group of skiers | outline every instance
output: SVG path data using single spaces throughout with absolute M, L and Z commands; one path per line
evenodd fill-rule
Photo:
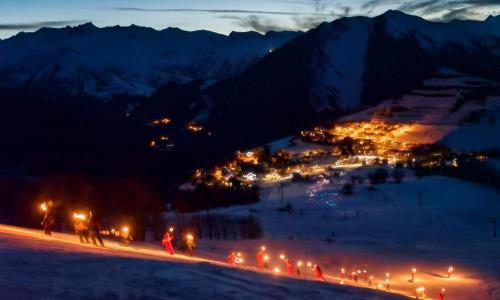
M 79 237 L 81 244 L 90 244 L 92 240 L 93 245 L 104 247 L 104 244 L 100 233 L 101 229 L 101 225 L 99 219 L 90 212 L 90 215 L 88 219 L 83 215 L 74 213 L 74 228 Z
M 162 243 L 161 243 L 165 248 L 166 252 L 170 254 L 170 255 L 174 255 L 175 253 L 173 246 L 174 234 L 174 229 L 175 228 L 171 227 L 166 230 L 166 231 L 162 239 Z M 184 248 L 187 253 L 191 256 L 195 255 L 194 254 L 195 248 L 196 246 L 193 235 L 189 234 L 187 234 L 183 240 L 184 244 Z
M 88 220 L 83 214 L 74 214 L 74 228 L 79 237 L 81 243 L 98 245 L 104 247 L 103 241 L 101 237 L 101 225 L 99 219 L 90 212 Z M 50 208 L 45 203 L 41 205 L 44 212 L 44 216 L 41 224 L 44 230 L 44 234 L 51 236 L 52 229 L 55 223 L 55 218 Z M 302 261 L 296 264 L 288 257 L 280 254 L 280 259 L 286 264 L 287 274 L 292 275 L 301 276 Z M 270 256 L 267 254 L 265 246 L 261 246 L 256 255 L 257 264 L 257 268 L 261 270 L 269 270 L 269 262 Z M 161 243 L 165 248 L 166 252 L 172 255 L 176 254 L 173 247 L 174 233 L 174 228 L 171 227 L 166 230 Z M 191 234 L 187 234 L 183 241 L 183 245 L 186 252 L 193 257 L 196 246 L 194 238 Z M 348 277 L 356 284 L 362 274 L 365 282 L 372 286 L 373 276 L 368 276 L 366 270 L 353 272 Z M 321 281 L 325 281 L 320 265 L 308 263 L 304 266 L 304 271 L 307 272 L 307 268 L 311 268 L 315 278 Z M 240 252 L 231 251 L 226 260 L 227 264 L 232 265 L 242 264 L 244 261 Z M 133 240 L 128 227 L 124 227 L 120 234 L 126 246 Z M 418 288 L 415 292 L 416 299 L 425 299 L 424 288 Z M 342 284 L 345 278 L 345 269 L 341 269 L 339 276 Z M 443 288 L 438 294 L 438 300 L 444 300 L 444 295 L 445 291 Z M 389 289 L 388 279 L 386 279 L 386 289 Z M 274 271 L 279 273 L 279 268 L 275 268 Z
M 301 276 L 301 271 L 302 261 L 295 264 L 290 258 L 280 254 L 280 258 L 286 265 L 288 275 L 292 275 Z M 263 269 L 268 270 L 269 266 L 268 262 L 270 258 L 266 251 L 266 247 L 262 245 L 257 254 L 257 269 Z M 235 265 L 243 262 L 243 258 L 241 257 L 241 253 L 237 253 L 233 250 L 228 256 L 226 262 L 230 265 Z M 305 268 L 312 268 L 313 273 L 316 279 L 321 281 L 325 281 L 322 271 L 319 265 L 315 264 L 308 263 Z M 279 273 L 279 268 L 276 268 L 275 271 Z

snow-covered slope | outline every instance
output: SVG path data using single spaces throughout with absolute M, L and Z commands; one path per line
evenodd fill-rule
M 169 80 L 183 81 L 195 79 L 216 80 L 237 74 L 273 49 L 277 48 L 299 34 L 294 32 L 269 32 L 265 36 L 254 32 L 242 33 L 234 33 L 226 36 L 207 31 L 189 32 L 174 28 L 157 31 L 153 29 L 139 26 L 98 28 L 89 23 L 79 26 L 60 29 L 43 28 L 34 33 L 22 33 L 9 39 L 0 41 L 0 82 L 5 85 L 29 83 L 29 86 L 44 90 L 61 90 L 75 94 L 83 94 L 106 97 L 112 94 L 132 94 L 147 95 Z
M 26 299 L 208 299 L 336 299 L 343 300 L 366 299 L 406 299 L 406 297 L 383 292 L 295 279 L 252 271 L 248 268 L 233 268 L 212 262 L 181 256 L 170 257 L 159 249 L 146 251 L 135 246 L 129 248 L 116 246 L 111 249 L 98 249 L 92 246 L 83 246 L 78 244 L 76 236 L 58 234 L 53 238 L 46 239 L 40 231 L 25 231 L 16 234 L 19 229 L 0 225 L 0 298 L 15 300 Z
M 389 99 L 377 105 L 354 114 L 348 115 L 340 119 L 341 122 L 366 121 L 412 124 L 412 131 L 400 137 L 407 142 L 418 142 L 424 144 L 441 143 L 447 145 L 456 150 L 467 151 L 496 150 L 500 149 L 500 84 L 478 77 L 474 77 L 449 69 L 443 69 L 424 81 L 421 86 L 395 99 Z

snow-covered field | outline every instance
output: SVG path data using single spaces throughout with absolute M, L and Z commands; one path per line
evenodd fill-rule
M 370 191 L 367 184 L 356 185 L 352 195 L 343 195 L 336 193 L 345 181 L 350 181 L 350 175 L 366 175 L 371 169 L 365 166 L 323 186 L 323 193 L 320 199 L 312 200 L 305 193 L 314 183 L 290 183 L 284 187 L 282 201 L 279 184 L 264 186 L 262 190 L 263 200 L 252 206 L 252 211 L 246 206 L 233 207 L 217 210 L 221 214 L 242 215 L 251 214 L 259 219 L 264 229 L 265 236 L 264 240 L 237 242 L 218 242 L 202 241 L 201 245 L 207 251 L 226 253 L 232 249 L 255 252 L 263 243 L 269 248 L 272 257 L 271 266 L 285 267 L 276 257 L 283 252 L 295 261 L 308 260 L 320 264 L 326 273 L 336 277 L 343 267 L 348 272 L 365 269 L 374 276 L 377 283 L 384 281 L 386 272 L 390 272 L 393 289 L 410 295 L 417 286 L 425 286 L 429 298 L 435 298 L 440 288 L 446 288 L 448 299 L 500 299 L 500 238 L 494 239 L 491 218 L 500 216 L 500 192 L 484 186 L 446 177 L 425 177 L 419 180 L 409 174 L 402 184 L 391 182 L 376 186 L 376 190 Z M 288 202 L 295 208 L 292 214 L 277 210 Z M 410 271 L 414 267 L 418 269 L 416 283 L 409 283 Z M 456 271 L 451 278 L 445 278 L 448 266 L 454 266 Z
M 157 247 L 138 244 L 128 248 L 106 241 L 107 250 L 79 244 L 75 235 L 57 234 L 50 238 L 45 237 L 41 232 L 0 225 L 0 299 L 16 300 L 21 299 L 172 299 L 313 299 L 402 299 L 402 296 L 385 292 L 311 281 L 300 280 L 270 274 L 259 273 L 253 268 L 232 268 L 215 261 L 176 255 L 172 257 L 167 255 Z

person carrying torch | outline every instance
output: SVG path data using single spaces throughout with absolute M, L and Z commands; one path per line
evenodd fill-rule
M 285 261 L 287 265 L 287 270 L 289 275 L 294 275 L 295 273 L 295 267 L 292 261 L 288 258 L 286 258 Z
M 172 243 L 174 236 L 174 228 L 172 227 L 170 227 L 165 233 L 162 240 L 162 244 L 165 248 L 165 249 L 170 255 L 174 255 L 174 253 L 175 253 L 173 248 Z
M 187 234 L 186 237 L 186 249 L 189 255 L 192 256 L 193 256 L 195 248 L 195 244 L 194 237 L 192 234 Z
M 228 264 L 234 266 L 236 263 L 237 257 L 235 251 L 233 250 L 228 256 L 226 261 L 227 263 Z
M 86 216 L 82 214 L 76 213 L 74 213 L 73 216 L 74 222 L 74 226 L 75 230 L 79 237 L 80 241 L 82 244 L 87 243 L 85 244 L 90 244 L 89 235 L 88 222 L 87 224 Z
M 130 245 L 130 244 L 133 239 L 133 238 L 130 231 L 129 227 L 125 226 L 126 227 L 123 227 L 121 232 L 121 236 L 125 245 L 127 246 Z
M 299 276 L 301 275 L 301 271 L 300 269 L 302 265 L 302 261 L 298 261 L 296 268 L 296 275 Z
M 44 234 L 48 236 L 51 236 L 52 227 L 53 227 L 55 223 L 55 219 L 49 208 L 49 207 L 46 203 L 42 203 L 40 207 L 44 213 L 44 217 L 41 223 L 41 225 L 44 230 Z
M 438 296 L 437 299 L 440 300 L 444 300 L 445 289 L 444 288 L 442 289 L 438 292 Z
M 261 246 L 260 250 L 257 253 L 257 265 L 258 269 L 260 269 L 264 268 L 265 262 L 266 251 L 266 247 L 265 246 Z
M 314 264 L 313 271 L 317 280 L 324 281 L 325 281 L 325 279 L 323 275 L 322 271 L 319 265 L 318 264 Z

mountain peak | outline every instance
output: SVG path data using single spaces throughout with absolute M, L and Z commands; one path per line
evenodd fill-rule
M 81 24 L 75 27 L 76 28 L 82 29 L 85 30 L 93 30 L 98 28 L 91 22 L 87 22 L 82 24 Z

